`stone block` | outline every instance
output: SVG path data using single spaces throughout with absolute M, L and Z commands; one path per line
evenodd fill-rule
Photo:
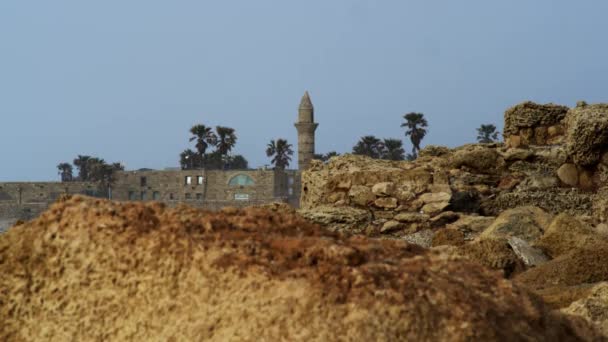
M 376 196 L 385 197 L 389 197 L 394 195 L 395 193 L 395 184 L 392 182 L 382 182 L 377 184 L 376 184 L 372 187 L 372 191 Z
M 398 207 L 398 201 L 396 198 L 390 197 L 382 197 L 377 199 L 376 199 L 374 203 L 375 206 L 381 208 L 386 208 L 393 209 Z
M 349 197 L 352 203 L 361 206 L 366 206 L 373 202 L 376 197 L 368 186 L 356 185 L 352 186 L 348 194 Z

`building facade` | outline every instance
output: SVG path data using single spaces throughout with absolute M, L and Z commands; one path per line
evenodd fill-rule
M 157 201 L 172 205 L 184 203 L 197 207 L 214 210 L 229 206 L 241 207 L 279 201 L 288 203 L 297 207 L 299 203 L 300 189 L 300 172 L 295 170 L 233 170 L 227 171 L 200 170 L 160 171 L 134 171 L 118 172 L 110 190 L 110 196 L 113 200 L 126 201 Z

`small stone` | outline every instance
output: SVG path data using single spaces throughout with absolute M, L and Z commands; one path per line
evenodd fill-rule
M 527 149 L 512 148 L 512 149 L 507 150 L 507 151 L 503 156 L 506 161 L 526 160 L 534 156 L 533 152 Z
M 374 211 L 373 214 L 375 219 L 381 219 L 392 220 L 395 215 L 396 214 L 392 211 Z
M 395 215 L 394 219 L 400 222 L 408 223 L 421 222 L 425 222 L 429 220 L 430 216 L 425 214 L 421 214 L 416 212 L 405 212 Z
M 559 135 L 563 134 L 563 129 L 562 127 L 558 125 L 556 125 L 548 127 L 547 132 L 548 136 L 551 138 L 555 137 Z
M 509 138 L 509 143 L 508 145 L 513 148 L 518 148 L 522 146 L 521 137 L 517 135 L 511 135 Z
M 531 128 L 523 128 L 520 130 L 521 142 L 521 146 L 522 146 L 526 147 L 535 142 L 533 138 L 534 138 L 534 130 Z
M 601 223 L 597 225 L 595 229 L 596 229 L 597 233 L 600 234 L 607 236 L 608 236 L 608 224 L 606 223 Z
M 384 197 L 388 197 L 392 196 L 395 192 L 395 184 L 391 182 L 383 182 L 381 183 L 375 184 L 372 188 L 372 192 L 377 196 Z
M 424 204 L 443 202 L 449 202 L 449 201 L 452 197 L 450 193 L 443 192 L 439 192 L 437 193 L 428 193 L 422 194 L 419 198 Z
M 395 196 L 398 200 L 402 202 L 406 202 L 410 201 L 414 199 L 416 195 L 411 191 L 404 189 L 400 189 L 395 192 Z
M 566 163 L 561 166 L 557 171 L 558 178 L 565 184 L 574 187 L 578 185 L 579 178 L 578 175 L 578 171 L 575 165 L 570 163 Z
M 328 195 L 327 199 L 329 203 L 335 203 L 339 201 L 343 200 L 346 198 L 346 194 L 343 192 L 335 192 Z
M 498 185 L 498 188 L 502 190 L 511 190 L 517 186 L 521 181 L 522 180 L 517 177 L 515 177 L 511 175 L 507 175 L 501 179 Z
M 403 228 L 403 224 L 397 221 L 389 221 L 385 223 L 384 224 L 379 232 L 384 233 L 385 233 L 401 229 Z
M 517 256 L 523 261 L 525 265 L 530 266 L 535 266 L 539 265 L 548 261 L 549 259 L 540 249 L 532 247 L 525 241 L 517 237 L 513 236 L 508 238 L 508 242 L 511 247 Z
M 429 203 L 423 206 L 421 210 L 422 212 L 431 216 L 434 216 L 440 213 L 446 208 L 449 206 L 449 202 L 435 202 L 433 203 Z
M 451 211 L 446 211 L 448 212 L 443 212 L 436 216 L 431 219 L 430 220 L 431 227 L 442 227 L 448 224 L 452 223 L 456 221 L 460 218 L 460 215 L 456 213 Z
M 352 183 L 351 179 L 348 179 L 339 181 L 336 187 L 338 189 L 344 190 L 348 190 L 351 188 L 352 184 Z
M 374 203 L 376 207 L 385 208 L 393 208 L 393 209 L 398 207 L 398 201 L 396 198 L 390 197 L 382 197 L 377 199 L 376 199 Z

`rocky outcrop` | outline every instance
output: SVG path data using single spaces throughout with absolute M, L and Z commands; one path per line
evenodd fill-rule
M 0 340 L 185 340 L 190 341 L 261 340 L 456 340 L 548 340 L 589 341 L 600 338 L 593 327 L 578 319 L 549 311 L 535 295 L 477 264 L 458 257 L 430 251 L 404 242 L 360 237 L 347 238 L 324 230 L 293 215 L 261 209 L 230 210 L 214 213 L 184 207 L 170 209 L 158 204 L 118 203 L 76 197 L 54 205 L 38 219 L 12 229 L 0 237 Z

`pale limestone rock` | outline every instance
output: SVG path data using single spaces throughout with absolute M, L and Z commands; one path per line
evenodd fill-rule
M 370 203 L 374 201 L 376 197 L 368 186 L 355 185 L 351 187 L 348 195 L 352 202 L 358 205 L 362 206 L 366 206 Z
M 400 222 L 409 223 L 415 223 L 413 222 L 420 223 L 425 222 L 429 220 L 430 216 L 428 215 L 415 212 L 403 212 L 396 215 L 395 215 L 394 219 Z
M 381 233 L 385 233 L 390 232 L 401 229 L 405 226 L 403 224 L 397 221 L 389 221 L 385 223 L 384 224 L 381 229 Z
M 434 203 L 429 203 L 424 205 L 421 210 L 422 212 L 431 216 L 434 216 L 440 214 L 443 210 L 449 206 L 449 202 L 432 202 Z
M 484 231 L 481 236 L 487 238 L 508 238 L 514 236 L 522 239 L 529 243 L 533 243 L 541 237 L 545 228 L 548 227 L 553 217 L 541 209 L 536 207 L 526 206 L 507 210 L 501 213 L 496 219 L 493 224 Z
M 565 184 L 574 187 L 578 186 L 579 179 L 579 175 L 576 165 L 569 163 L 565 163 L 557 170 L 557 174 L 560 180 Z
M 508 137 L 508 146 L 514 148 L 519 148 L 521 145 L 522 147 L 521 137 L 518 135 L 512 135 Z
M 471 232 L 478 233 L 482 232 L 486 229 L 493 223 L 496 218 L 489 216 L 461 216 L 457 221 L 447 226 L 451 227 L 467 232 Z
M 503 156 L 506 161 L 526 160 L 534 156 L 534 152 L 528 149 L 511 148 L 504 153 Z
M 412 200 L 416 197 L 415 193 L 406 189 L 397 189 L 394 195 L 399 201 L 403 202 L 407 202 Z
M 604 237 L 582 222 L 568 214 L 562 213 L 554 218 L 550 225 L 546 228 L 543 235 L 535 245 L 548 253 L 551 257 L 555 258 L 561 255 L 568 253 L 574 249 L 589 247 L 600 241 L 607 241 Z
M 374 205 L 381 208 L 391 208 L 393 209 L 398 207 L 398 201 L 396 198 L 390 197 L 382 197 L 375 200 Z
M 346 193 L 342 192 L 336 192 L 329 194 L 327 197 L 328 202 L 330 203 L 334 203 L 345 200 L 346 196 Z
M 394 211 L 374 211 L 373 214 L 375 219 L 393 220 L 391 219 L 393 219 L 395 215 Z
M 595 324 L 604 335 L 608 336 L 608 282 L 604 282 L 595 286 L 588 297 L 584 298 L 573 303 L 568 307 L 561 310 L 563 312 L 567 314 L 579 316 L 584 318 L 591 323 Z
M 391 182 L 382 182 L 377 184 L 376 184 L 372 187 L 372 191 L 376 196 L 385 197 L 389 197 L 394 195 L 395 193 L 395 184 Z
M 442 192 L 438 192 L 436 193 L 428 193 L 422 194 L 419 198 L 424 204 L 443 202 L 449 202 L 451 198 L 451 194 L 450 193 Z
M 596 228 L 597 233 L 608 237 L 608 224 L 604 223 L 601 223 L 597 225 Z

